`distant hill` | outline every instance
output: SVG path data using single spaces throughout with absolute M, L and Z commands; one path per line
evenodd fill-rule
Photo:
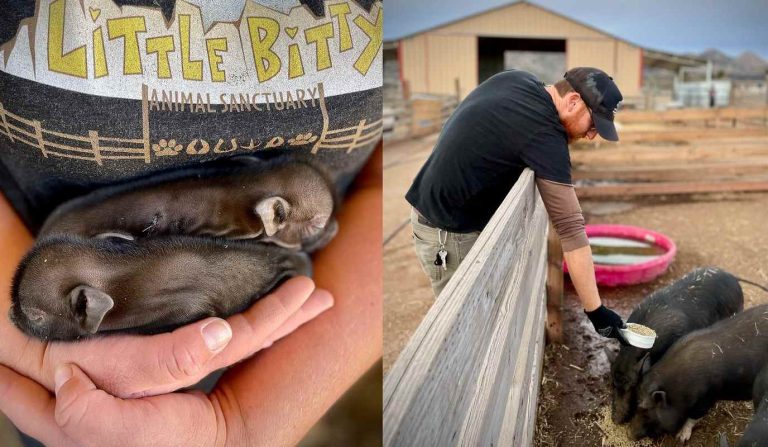
M 749 52 L 744 52 L 734 60 L 734 63 L 738 69 L 738 71 L 745 73 L 765 73 L 768 68 L 768 63 L 756 54 Z
M 720 51 L 716 49 L 709 49 L 696 56 L 710 60 L 712 60 L 714 64 L 723 66 L 728 65 L 732 62 L 732 58 Z
M 715 73 L 722 72 L 727 75 L 765 75 L 768 70 L 768 63 L 759 56 L 751 52 L 745 52 L 737 57 L 733 58 L 716 49 L 709 49 L 696 56 L 713 61 Z

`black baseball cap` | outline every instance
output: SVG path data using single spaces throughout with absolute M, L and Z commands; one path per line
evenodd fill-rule
M 620 103 L 623 99 L 622 95 L 612 78 L 600 69 L 589 67 L 577 67 L 566 72 L 564 77 L 592 111 L 592 116 L 595 128 L 601 137 L 610 141 L 618 141 L 618 135 L 614 123 L 614 117 Z

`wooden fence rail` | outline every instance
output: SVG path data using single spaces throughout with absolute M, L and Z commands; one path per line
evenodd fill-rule
M 383 112 L 384 130 L 384 141 L 394 141 L 431 134 L 439 131 L 458 105 L 459 101 L 456 96 L 446 95 L 418 95 L 407 100 L 401 99 L 393 99 L 386 102 Z
M 458 270 L 438 298 L 395 363 L 384 383 L 384 446 L 527 446 L 532 443 L 543 358 L 545 321 L 547 254 L 547 215 L 534 184 L 533 171 L 526 170 L 501 205 Z
M 622 123 L 651 122 L 692 121 L 738 120 L 746 120 L 751 119 L 764 120 L 768 120 L 768 107 L 742 108 L 729 107 L 727 108 L 720 108 L 704 109 L 698 108 L 680 109 L 661 111 L 637 111 L 631 110 L 623 111 L 617 115 L 616 119 Z

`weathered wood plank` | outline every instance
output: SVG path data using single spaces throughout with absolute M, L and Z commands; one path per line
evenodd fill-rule
M 615 165 L 632 165 L 636 166 L 641 163 L 652 164 L 661 162 L 665 163 L 699 161 L 715 161 L 760 158 L 768 158 L 768 139 L 765 145 L 755 144 L 742 144 L 727 142 L 723 142 L 721 146 L 699 145 L 687 145 L 677 146 L 618 148 L 576 151 L 572 152 L 572 163 L 580 167 L 584 165 L 592 167 Z
M 491 220 L 471 251 L 433 306 L 401 354 L 384 383 L 384 445 L 391 446 L 499 445 L 502 439 L 531 439 L 541 365 L 544 322 L 544 294 L 546 214 L 533 184 L 533 173 L 527 169 Z M 511 433 L 528 429 L 531 433 Z
M 705 109 L 682 109 L 662 111 L 621 111 L 617 116 L 617 121 L 624 123 L 649 122 L 690 121 L 698 121 L 722 119 L 732 119 L 765 118 L 768 114 L 768 108 L 764 107 L 759 107 L 755 108 L 727 108 Z
M 562 313 L 564 277 L 563 272 L 563 254 L 561 242 L 551 222 L 548 229 L 547 248 L 547 278 L 546 283 L 547 303 L 546 307 L 547 313 L 547 322 L 546 331 L 547 341 L 551 343 L 562 343 L 563 339 Z
M 504 419 L 520 414 L 523 403 L 527 398 L 527 378 L 532 367 L 531 350 L 539 333 L 539 328 L 544 326 L 544 317 L 539 310 L 545 299 L 544 288 L 544 279 L 546 272 L 546 231 L 537 231 L 525 236 L 534 238 L 528 263 L 521 262 L 513 266 L 512 279 L 503 294 L 508 297 L 504 307 L 499 310 L 499 320 L 493 325 L 497 328 L 493 333 L 487 356 L 478 374 L 478 390 L 468 413 L 460 439 L 462 445 L 499 445 L 499 439 L 507 432 L 513 431 L 513 425 L 504 424 Z M 539 205 L 532 217 L 533 223 L 542 223 L 546 229 L 547 220 L 543 205 Z M 515 374 L 509 374 L 512 368 Z
M 721 161 L 716 160 L 696 163 L 681 163 L 653 165 L 580 166 L 573 171 L 573 179 L 578 180 L 661 181 L 694 181 L 704 178 L 711 179 L 729 178 L 768 174 L 768 157 L 756 157 L 752 159 L 725 160 Z
M 768 136 L 768 127 L 752 127 L 748 128 L 674 128 L 662 130 L 644 131 L 619 131 L 620 142 L 624 143 L 631 142 L 651 142 L 670 141 L 693 140 L 717 138 L 730 138 L 761 136 Z
M 576 191 L 579 198 L 586 198 L 620 196 L 675 194 L 707 193 L 720 192 L 751 191 L 768 191 L 768 181 L 724 181 L 722 182 L 701 182 L 679 183 L 670 182 L 656 183 L 640 183 L 598 186 L 577 186 Z

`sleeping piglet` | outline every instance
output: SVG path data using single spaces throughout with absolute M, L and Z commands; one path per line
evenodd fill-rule
M 215 164 L 162 174 L 100 189 L 62 204 L 48 218 L 38 236 L 72 234 L 88 237 L 103 235 L 119 236 L 128 239 L 140 237 L 176 234 L 219 237 L 230 239 L 256 239 L 296 250 L 311 252 L 327 244 L 337 231 L 334 213 L 336 202 L 334 185 L 323 169 L 314 163 L 281 157 L 268 161 L 245 163 Z
M 162 332 L 208 316 L 226 317 L 245 309 L 283 280 L 293 276 L 311 274 L 311 261 L 307 255 L 271 244 L 184 236 L 147 237 L 131 241 L 118 238 L 88 239 L 75 236 L 54 236 L 39 241 L 20 263 L 13 282 L 11 320 L 25 333 L 42 339 L 55 340 L 70 340 L 105 332 L 122 331 L 148 334 Z

